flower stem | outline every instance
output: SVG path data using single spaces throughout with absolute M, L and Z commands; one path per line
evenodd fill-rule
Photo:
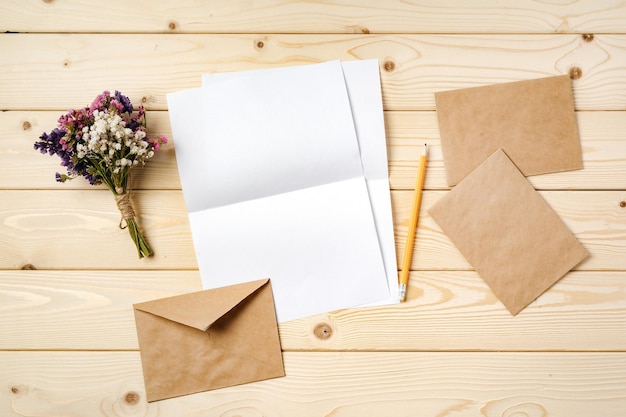
M 124 188 L 121 187 L 113 192 L 115 196 L 116 202 L 122 216 L 122 219 L 120 223 L 120 228 L 128 228 L 131 237 L 137 249 L 139 258 L 148 257 L 153 255 L 153 251 L 139 229 L 134 211 L 130 199 L 130 193 Z M 125 222 L 125 226 L 121 225 Z
M 125 220 L 130 234 L 131 238 L 135 244 L 138 252 L 138 256 L 140 259 L 144 257 L 149 257 L 153 255 L 153 251 L 145 238 L 144 238 L 139 229 L 135 218 L 130 218 Z

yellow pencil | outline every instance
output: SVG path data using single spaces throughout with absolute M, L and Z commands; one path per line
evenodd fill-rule
M 413 252 L 414 242 L 419 216 L 421 202 L 422 190 L 424 184 L 425 174 L 428 156 L 428 147 L 425 143 L 423 154 L 420 159 L 420 165 L 417 177 L 409 228 L 406 243 L 402 267 L 399 282 L 399 295 L 400 301 L 404 301 L 406 296 L 406 292 Z

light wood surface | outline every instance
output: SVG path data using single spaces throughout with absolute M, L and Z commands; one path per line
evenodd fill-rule
M 143 383 L 138 352 L 17 352 L 0 354 L 0 382 L 10 397 L 0 405 L 0 412 L 6 415 L 191 416 L 308 416 L 447 416 L 475 417 L 570 415 L 616 417 L 623 417 L 623 380 L 626 369 L 622 353 L 567 353 L 556 355 L 548 353 L 478 353 L 382 352 L 378 353 L 326 352 L 322 353 L 286 352 L 284 358 L 287 377 L 215 391 L 210 394 L 196 394 L 148 405 L 141 398 Z
M 27 416 L 241 416 L 353 416 L 624 417 L 626 408 L 626 4 L 617 0 L 492 2 L 487 0 L 347 1 L 120 1 L 2 0 L 0 8 L 0 278 L 0 417 Z M 59 160 L 36 153 L 31 145 L 42 132 L 51 130 L 61 112 L 86 104 L 104 89 L 120 90 L 148 108 L 149 130 L 171 136 L 165 93 L 199 85 L 202 73 L 305 64 L 336 59 L 379 59 L 384 103 L 397 256 L 401 263 L 419 154 L 424 142 L 429 143 L 430 157 L 406 304 L 341 310 L 279 325 L 287 377 L 146 404 L 132 303 L 199 290 L 201 286 L 175 159 L 175 139 L 133 177 L 133 202 L 156 256 L 139 261 L 126 231 L 118 229 L 119 214 L 109 190 L 78 180 L 65 185 L 54 182 Z M 426 212 L 447 191 L 434 99 L 434 92 L 560 74 L 572 75 L 584 165 L 582 170 L 528 178 L 588 250 L 590 256 L 517 316 L 512 317 Z
M 580 110 L 622 110 L 626 104 L 626 78 L 622 73 L 626 38 L 617 34 L 526 34 L 369 34 L 365 35 L 331 34 L 144 34 L 58 34 L 18 33 L 8 34 L 0 46 L 4 70 L 0 75 L 4 93 L 0 97 L 0 108 L 11 110 L 67 109 L 93 100 L 93 92 L 105 88 L 122 90 L 134 102 L 142 102 L 150 109 L 166 109 L 165 93 L 200 86 L 200 74 L 205 73 L 305 64 L 333 59 L 351 60 L 376 58 L 380 60 L 385 110 L 435 110 L 434 93 L 438 91 L 561 74 L 573 73 L 577 79 L 576 107 Z M 79 84 L 83 88 L 67 88 Z

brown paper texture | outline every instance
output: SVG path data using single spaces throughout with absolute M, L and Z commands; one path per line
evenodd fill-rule
M 497 149 L 502 148 L 525 176 L 578 169 L 583 167 L 581 146 L 575 113 L 572 86 L 568 75 L 441 92 L 435 94 L 442 147 L 448 185 L 452 186 L 458 183 Z
M 509 159 L 503 150 L 498 150 L 432 207 L 428 211 L 433 218 L 468 261 L 510 312 L 514 316 L 586 257 L 588 253 L 553 210 Z
M 148 402 L 276 377 L 285 376 L 271 285 L 269 279 L 256 281 L 156 300 L 134 305 L 134 310 L 147 398 Z

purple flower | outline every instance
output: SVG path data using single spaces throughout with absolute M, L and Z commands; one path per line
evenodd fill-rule
M 128 128 L 135 132 L 138 130 L 144 130 L 146 122 L 145 115 L 145 110 L 143 106 L 139 106 L 136 114 L 131 117 L 127 125 Z
M 132 113 L 133 111 L 133 106 L 130 100 L 127 96 L 122 95 L 119 91 L 115 91 L 115 98 L 117 102 L 121 103 L 122 107 L 120 110 L 123 112 Z
M 48 134 L 44 132 L 40 137 L 39 141 L 34 143 L 34 149 L 39 150 L 43 154 L 47 153 L 50 155 L 57 155 L 61 157 L 67 152 L 63 149 L 63 145 L 62 141 L 65 136 L 67 132 L 59 128 L 55 128 Z

